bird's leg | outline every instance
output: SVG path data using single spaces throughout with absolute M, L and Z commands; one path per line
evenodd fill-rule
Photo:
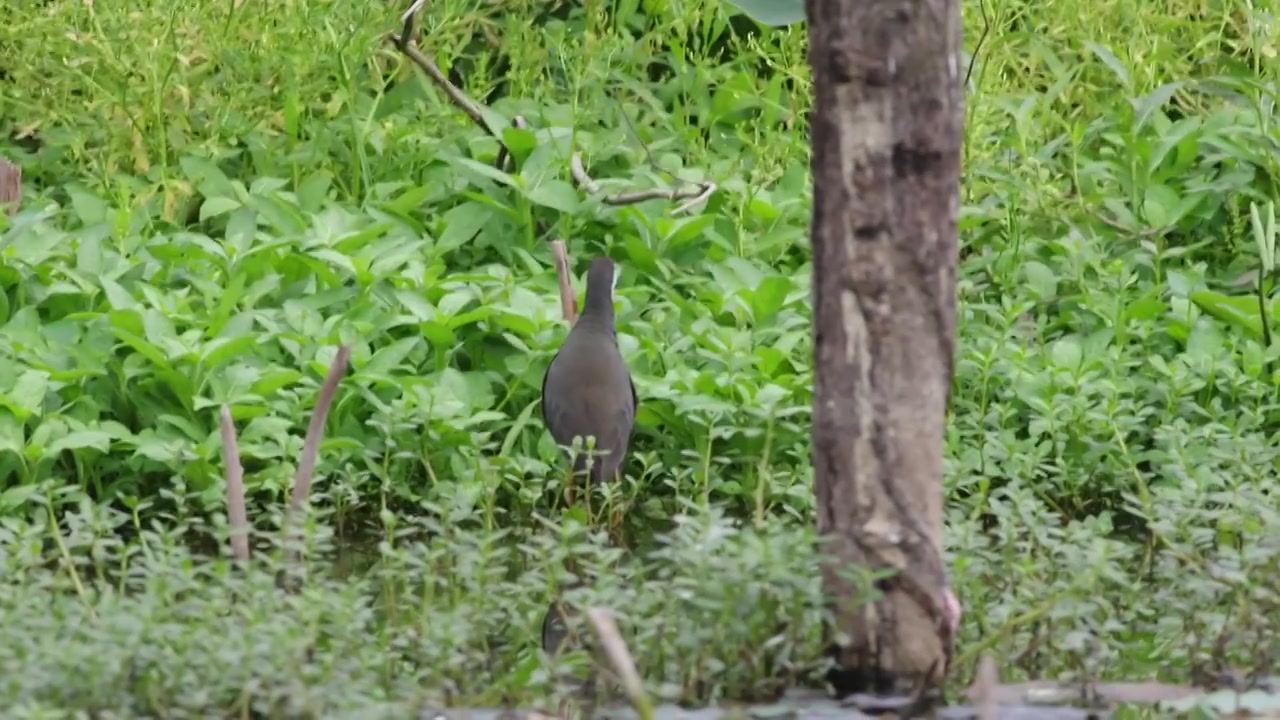
M 576 489 L 576 473 L 571 466 L 570 471 L 565 485 L 564 494 L 567 507 L 572 507 L 575 501 Z

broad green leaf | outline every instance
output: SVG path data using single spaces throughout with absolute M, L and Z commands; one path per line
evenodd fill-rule
M 525 128 L 508 127 L 503 129 L 503 143 L 516 160 L 516 168 L 520 167 L 528 156 L 537 146 L 537 139 L 533 132 Z
M 407 357 L 419 346 L 423 343 L 422 338 L 411 336 L 381 347 L 358 371 L 362 374 L 367 374 L 377 376 L 390 376 L 395 370 L 399 369 Z
M 434 319 L 437 313 L 435 308 L 429 301 L 416 291 L 408 289 L 397 289 L 394 294 L 403 307 L 415 317 L 419 322 Z
M 450 327 L 444 323 L 437 321 L 429 321 L 421 324 L 419 329 L 425 339 L 433 346 L 439 348 L 454 347 L 457 343 L 457 336 Z
M 1155 113 L 1161 110 L 1174 96 L 1184 86 L 1184 82 L 1176 81 L 1161 85 L 1145 95 L 1130 101 L 1135 111 L 1135 117 L 1133 131 L 1136 132 L 1144 127 Z
M 241 203 L 236 199 L 228 197 L 212 197 L 206 199 L 201 205 L 199 212 L 199 220 L 202 222 L 210 218 L 231 212 L 242 206 Z
M 240 194 L 235 186 L 222 171 L 214 161 L 206 158 L 194 156 L 187 156 L 180 158 L 179 163 L 185 175 L 193 181 L 200 193 L 206 197 L 220 197 L 239 198 Z
M 114 280 L 103 275 L 99 279 L 111 308 L 115 310 L 130 310 L 139 311 L 141 306 L 126 289 Z
M 19 510 L 34 500 L 42 497 L 42 490 L 40 485 L 34 484 L 12 486 L 0 494 L 0 514 L 8 514 L 15 510 Z M 4 443 L 0 438 L 0 451 L 5 450 Z
M 302 209 L 308 212 L 315 212 L 321 209 L 328 197 L 328 193 L 332 184 L 332 177 L 328 170 L 319 170 L 308 175 L 298 186 L 295 193 Z
M 716 216 L 712 214 L 704 214 L 687 217 L 683 217 L 672 220 L 669 225 L 665 227 L 666 233 L 663 242 L 664 248 L 669 249 L 679 248 L 691 243 L 696 243 L 716 221 Z
M 354 254 L 363 248 L 386 235 L 393 227 L 390 222 L 379 222 L 368 226 L 358 231 L 346 234 L 334 244 L 334 249 L 343 253 Z
M 750 299 L 754 321 L 758 325 L 766 323 L 773 318 L 782 307 L 788 294 L 792 288 L 792 281 L 787 276 L 775 275 L 764 279 L 750 295 Z
M 489 221 L 496 217 L 493 209 L 486 205 L 475 201 L 467 201 L 446 211 L 441 219 L 444 224 L 444 228 L 436 243 L 436 247 L 443 253 L 453 251 L 474 238 Z
M 1083 358 L 1083 349 L 1075 337 L 1066 337 L 1056 341 L 1051 345 L 1050 354 L 1054 365 L 1061 369 L 1074 372 L 1080 369 Z
M 422 185 L 408 187 L 400 194 L 391 200 L 378 203 L 379 207 L 396 214 L 407 216 L 413 211 L 420 209 L 433 191 L 431 187 Z
M 551 208 L 567 214 L 572 214 L 578 211 L 580 203 L 580 198 L 576 189 L 566 181 L 555 179 L 549 179 L 543 181 L 525 193 L 527 198 L 532 202 L 538 205 Z
M 1223 353 L 1225 341 L 1220 325 L 1212 321 L 1209 317 L 1201 316 L 1193 325 L 1186 342 L 1187 355 L 1197 361 L 1204 362 L 1211 361 Z
M 1153 184 L 1147 187 L 1144 199 L 1143 210 L 1147 223 L 1154 228 L 1161 228 L 1170 226 L 1179 219 L 1181 199 L 1176 191 L 1164 184 Z
M 468 158 L 456 156 L 449 156 L 444 158 L 449 164 L 461 170 L 466 174 L 490 179 L 502 185 L 518 189 L 521 187 L 517 177 L 491 166 Z
M 1111 50 L 1094 42 L 1084 41 L 1083 46 L 1092 52 L 1114 73 L 1121 85 L 1127 88 L 1132 87 L 1132 80 L 1127 67 Z
M 241 206 L 232 212 L 227 220 L 224 236 L 226 247 L 220 247 L 218 252 L 214 253 L 214 257 L 234 257 L 237 261 L 252 252 L 258 231 L 258 212 L 253 207 Z
M 1229 296 L 1209 290 L 1200 290 L 1190 293 L 1190 300 L 1205 313 L 1219 320 L 1244 330 L 1256 339 L 1261 339 L 1263 335 L 1257 296 Z
M 216 338 L 205 344 L 200 361 L 203 370 L 207 372 L 221 367 L 231 359 L 239 357 L 252 356 L 254 352 L 254 348 L 261 342 L 261 338 L 251 335 L 239 335 L 241 336 Z
M 1037 261 L 1027 261 L 1022 268 L 1028 285 L 1038 298 L 1042 300 L 1053 298 L 1057 295 L 1058 280 L 1054 271 L 1044 264 Z
M 104 222 L 110 209 L 107 203 L 81 186 L 71 185 L 65 189 L 70 199 L 73 210 L 83 226 L 95 225 Z
M 16 456 L 21 456 L 26 443 L 23 424 L 16 414 L 4 407 L 0 407 L 0 455 L 7 451 L 12 453 Z
M 779 27 L 805 21 L 806 17 L 804 0 L 724 0 L 729 4 L 735 7 L 756 21 L 764 25 L 772 27 Z
M 65 450 L 76 450 L 88 448 L 97 450 L 104 453 L 109 451 L 112 438 L 111 434 L 98 430 L 82 430 L 71 432 L 52 441 L 44 449 L 45 456 L 54 456 Z
M 270 227 L 282 234 L 293 234 L 305 232 L 308 224 L 308 217 L 295 205 L 285 199 L 278 192 L 265 196 L 253 196 L 249 198 L 248 204 L 257 210 L 262 220 Z
M 167 370 L 171 369 L 169 360 L 161 350 L 141 337 L 119 326 L 113 326 L 112 331 L 120 340 L 161 369 Z
M 17 415 L 20 420 L 25 420 L 33 415 L 40 413 L 43 409 L 45 399 L 49 389 L 49 374 L 42 371 L 30 369 L 20 374 L 16 380 L 14 387 L 5 395 L 3 401 L 5 405 Z

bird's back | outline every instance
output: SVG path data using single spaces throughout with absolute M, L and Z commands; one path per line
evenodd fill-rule
M 593 458 L 592 478 L 597 482 L 612 477 L 620 465 L 627 449 L 635 415 L 635 401 L 630 376 L 612 333 L 594 332 L 580 325 L 573 330 L 548 368 L 543 387 L 543 414 L 553 438 L 561 445 L 571 445 L 575 436 L 595 436 L 595 451 L 608 454 Z M 584 469 L 588 459 L 581 454 L 575 461 L 575 472 Z

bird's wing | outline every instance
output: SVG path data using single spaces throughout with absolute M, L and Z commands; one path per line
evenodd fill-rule
M 551 422 L 548 416 L 548 409 L 546 399 L 546 388 L 549 375 L 557 357 L 560 351 L 558 350 L 549 363 L 544 371 L 540 393 L 541 403 L 541 413 L 545 424 L 550 427 Z

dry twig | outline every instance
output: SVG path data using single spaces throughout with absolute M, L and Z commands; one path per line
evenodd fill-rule
M 570 282 L 570 275 L 569 262 L 565 242 L 561 240 L 553 240 L 550 245 L 558 279 L 563 318 L 572 326 L 577 321 L 577 304 L 575 295 Z
M 293 524 L 293 519 L 305 509 L 309 494 L 325 425 L 338 385 L 346 371 L 350 354 L 350 346 L 345 344 L 339 347 L 320 390 L 309 424 L 294 480 L 290 504 L 286 510 L 284 536 L 289 539 Z M 241 563 L 250 559 L 249 536 L 242 465 L 239 453 L 237 435 L 229 408 L 223 405 L 220 412 L 220 427 L 227 487 L 227 504 L 233 557 Z M 297 554 L 291 551 L 287 555 L 294 560 Z M 287 581 L 285 587 L 293 587 Z
M 220 414 L 220 425 L 227 496 L 227 508 L 231 548 L 233 556 L 237 561 L 246 562 L 250 559 L 249 532 L 247 517 L 245 491 L 243 479 L 243 469 L 239 454 L 237 434 L 229 407 L 223 404 Z
M 418 67 L 471 119 L 474 124 L 496 139 L 500 147 L 495 165 L 502 170 L 511 153 L 497 132 L 489 126 L 479 105 L 467 97 L 464 92 L 450 82 L 446 75 L 415 45 L 414 38 L 418 13 L 426 6 L 428 0 L 415 0 L 401 16 L 402 28 L 398 33 L 388 33 L 386 39 Z M 714 182 L 704 182 L 682 190 L 653 189 L 620 193 L 603 197 L 601 201 L 612 206 L 624 206 L 656 199 L 665 199 L 671 201 L 683 200 L 687 201 L 672 211 L 673 216 L 684 214 L 706 201 L 718 189 Z M 600 187 L 586 172 L 578 152 L 571 157 L 571 174 L 580 187 L 592 195 L 600 193 Z M 527 127 L 524 119 L 518 115 L 511 121 L 512 127 Z
M 703 182 L 694 187 L 682 190 L 650 189 L 603 196 L 602 201 L 608 205 L 619 206 L 635 204 L 653 199 L 682 200 L 688 201 L 672 211 L 671 215 L 680 215 L 705 202 L 718 188 L 715 182 Z M 571 173 L 575 181 L 590 194 L 597 194 L 601 192 L 600 186 L 587 173 L 581 159 L 580 153 L 576 152 L 571 156 Z
M 619 678 L 635 710 L 643 720 L 652 720 L 655 715 L 654 708 L 645 691 L 633 658 L 618 630 L 611 613 L 607 609 L 596 607 L 587 609 L 587 616 L 596 637 Z
M 990 653 L 984 653 L 979 660 L 975 680 L 968 692 L 969 698 L 975 705 L 977 712 L 977 720 L 997 720 L 997 709 L 996 688 L 999 683 L 998 671 L 995 664 L 994 656 Z
M 321 389 L 310 421 L 298 467 L 295 475 L 289 512 L 289 517 L 303 511 L 308 498 L 315 466 L 317 461 L 319 448 L 328 414 L 338 385 L 347 368 L 350 354 L 350 346 L 345 344 L 338 349 Z

